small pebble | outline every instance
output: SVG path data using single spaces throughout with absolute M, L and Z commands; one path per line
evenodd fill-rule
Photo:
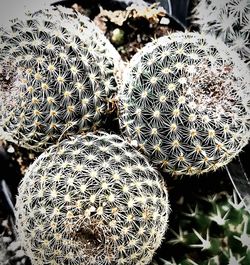
M 12 239 L 11 237 L 4 237 L 2 239 L 4 244 L 5 243 L 9 243 L 13 240 Z
M 15 151 L 14 147 L 11 145 L 9 145 L 7 151 L 9 153 L 14 153 Z
M 21 264 L 25 264 L 27 259 L 28 258 L 24 258 L 21 260 Z
M 1 225 L 6 228 L 8 228 L 8 220 L 6 219 L 2 221 Z
M 16 253 L 15 257 L 18 258 L 24 257 L 25 255 L 24 251 L 22 250 L 17 250 Z
M 164 17 L 160 20 L 160 24 L 165 25 L 169 25 L 170 23 L 170 19 L 165 17 Z
M 20 249 L 20 243 L 16 241 L 13 242 L 8 246 L 7 250 L 10 251 L 15 252 L 19 247 Z

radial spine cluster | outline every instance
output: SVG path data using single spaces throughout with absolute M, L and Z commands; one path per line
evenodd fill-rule
M 176 261 L 170 264 L 174 265 L 209 265 L 248 265 L 250 258 L 250 214 L 245 210 L 243 205 L 238 199 L 235 192 L 232 197 L 224 194 L 219 194 L 202 198 L 197 198 L 196 205 L 188 205 L 182 204 L 180 209 L 176 209 L 176 224 L 166 241 L 169 253 L 173 253 L 172 260 Z M 195 249 L 200 251 L 200 256 L 194 255 Z
M 196 33 L 175 33 L 168 36 L 160 38 L 147 45 L 133 57 L 127 70 L 124 75 L 124 82 L 119 96 L 120 102 L 120 123 L 127 138 L 137 144 L 141 151 L 147 155 L 155 165 L 174 175 L 189 175 L 198 174 L 214 170 L 228 163 L 247 144 L 249 137 L 249 109 L 250 105 L 249 82 L 247 73 L 248 69 L 235 53 L 228 48 L 223 42 L 210 36 L 206 36 Z
M 21 21 L 17 19 L 13 20 L 10 30 L 1 28 L 0 35 L 0 116 L 1 138 L 8 138 L 24 147 L 38 151 L 42 151 L 48 146 L 54 143 L 62 136 L 93 130 L 100 127 L 108 110 L 110 101 L 117 90 L 117 81 L 116 74 L 121 61 L 118 53 L 96 26 L 86 17 L 69 9 L 57 7 L 26 14 L 26 20 Z
M 194 10 L 194 19 L 200 27 L 202 32 L 212 34 L 220 38 L 229 46 L 234 50 L 240 54 L 241 58 L 247 62 L 249 66 L 250 60 L 249 61 L 250 55 L 250 4 L 249 0 L 219 0 L 221 1 L 213 0 L 201 0 Z
M 89 133 L 84 136 L 77 136 L 51 147 L 37 158 L 28 170 L 19 188 L 19 194 L 16 201 L 16 218 L 19 237 L 26 254 L 30 257 L 33 264 L 41 265 L 82 264 L 80 265 L 103 264 L 145 265 L 149 263 L 155 251 L 159 246 L 166 231 L 169 211 L 168 198 L 166 188 L 159 174 L 140 153 L 118 136 L 101 133 L 97 135 Z

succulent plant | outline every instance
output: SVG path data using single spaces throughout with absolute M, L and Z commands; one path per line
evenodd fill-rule
M 133 57 L 125 73 L 122 88 L 119 94 L 120 116 L 120 122 L 124 135 L 138 147 L 154 164 L 173 175 L 188 175 L 199 174 L 216 169 L 228 163 L 232 158 L 238 154 L 247 143 L 249 138 L 249 117 L 250 103 L 249 82 L 247 73 L 248 68 L 238 57 L 236 53 L 232 51 L 221 41 L 209 36 L 204 36 L 198 33 L 181 32 L 162 37 L 150 43 L 143 48 Z
M 154 252 L 160 245 L 166 229 L 169 210 L 167 190 L 157 171 L 148 163 L 147 159 L 119 136 L 100 132 L 97 136 L 91 132 L 83 136 L 79 135 L 63 141 L 49 148 L 37 158 L 28 170 L 19 187 L 19 194 L 17 198 L 16 209 L 17 230 L 19 234 L 19 238 L 26 254 L 30 257 L 33 264 L 41 265 L 72 264 L 116 264 L 137 265 L 148 264 L 152 258 Z
M 196 6 L 193 11 L 194 22 L 198 24 L 201 30 L 206 33 L 212 34 L 220 38 L 229 46 L 234 50 L 238 52 L 242 59 L 246 61 L 249 65 L 250 61 L 250 44 L 249 40 L 250 36 L 250 4 L 249 0 L 224 0 L 220 1 L 214 0 L 200 0 Z
M 185 205 L 185 199 L 176 211 L 173 222 L 175 227 L 166 239 L 164 244 L 165 253 L 173 257 L 163 257 L 159 256 L 155 264 L 162 265 L 170 264 L 187 265 L 248 265 L 250 260 L 250 215 L 243 206 L 242 202 L 239 202 L 235 193 L 231 197 L 225 193 L 222 193 L 202 198 L 200 197 L 190 205 Z
M 38 151 L 42 151 L 48 146 L 54 143 L 63 136 L 94 130 L 101 126 L 105 116 L 109 110 L 113 95 L 117 90 L 118 72 L 121 61 L 118 53 L 112 45 L 93 23 L 86 17 L 67 8 L 50 8 L 32 13 L 26 13 L 26 20 L 14 19 L 10 29 L 1 29 L 0 34 L 0 116 L 1 138 L 6 138 L 24 147 Z

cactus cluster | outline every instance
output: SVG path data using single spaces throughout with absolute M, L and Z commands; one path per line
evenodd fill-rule
M 198 33 L 174 33 L 170 35 L 162 37 L 147 45 L 133 57 L 124 76 L 123 85 L 119 94 L 121 110 L 120 123 L 125 135 L 130 141 L 134 141 L 138 146 L 150 159 L 156 165 L 173 175 L 188 175 L 199 174 L 216 169 L 228 163 L 247 144 L 249 137 L 249 106 L 250 99 L 249 90 L 249 81 L 246 74 L 248 69 L 244 67 L 237 54 L 233 52 L 221 41 L 209 36 L 204 36 Z
M 27 14 L 25 20 L 14 19 L 8 29 L 0 28 L 0 137 L 41 153 L 27 171 L 19 186 L 15 209 L 16 225 L 19 240 L 26 255 L 37 265 L 148 265 L 161 243 L 168 225 L 169 206 L 167 189 L 159 172 L 150 163 L 173 175 L 191 175 L 205 173 L 225 165 L 235 157 L 248 142 L 250 135 L 250 99 L 248 69 L 235 52 L 214 36 L 187 32 L 175 33 L 155 40 L 148 44 L 133 57 L 121 78 L 121 59 L 114 47 L 88 18 L 80 14 L 61 7 L 55 7 Z M 167 248 L 180 265 L 194 264 L 205 265 L 246 263 L 250 256 L 250 215 L 234 201 L 222 195 L 190 207 L 190 213 L 176 215 L 180 232 L 173 231 L 174 238 L 170 238 Z M 225 33 L 229 39 L 235 37 L 232 33 L 237 27 L 243 39 L 231 45 L 244 57 L 248 55 L 248 25 L 243 25 L 249 18 L 249 4 L 235 0 L 226 2 L 226 12 L 223 8 L 232 23 Z M 124 139 L 117 135 L 94 131 L 103 125 L 106 115 L 117 102 L 118 93 L 119 122 Z M 180 246 L 188 253 L 175 257 L 174 248 Z M 199 257 L 191 250 L 200 248 L 203 255 Z M 214 16 L 221 16 L 220 12 L 214 7 Z M 215 29 L 221 29 L 222 25 L 216 25 Z M 231 16 L 237 17 L 233 23 Z M 238 47 L 241 42 L 245 48 Z M 244 7 L 240 12 L 239 6 Z
M 26 254 L 30 257 L 33 264 L 42 265 L 48 264 L 53 265 L 60 264 L 116 264 L 137 265 L 148 264 L 152 258 L 155 250 L 159 247 L 167 227 L 169 208 L 166 188 L 157 171 L 153 169 L 143 156 L 119 136 L 102 133 L 95 135 L 91 133 L 84 136 L 75 136 L 47 149 L 31 166 L 20 184 L 16 207 L 16 218 L 19 237 Z
M 188 205 L 184 203 L 180 205 L 180 210 L 176 209 L 175 224 L 171 233 L 169 233 L 165 245 L 168 250 L 168 256 L 173 256 L 168 258 L 159 259 L 158 265 L 164 264 L 175 265 L 173 264 L 185 265 L 248 265 L 250 260 L 250 214 L 244 208 L 242 203 L 238 201 L 236 194 L 231 197 L 225 193 L 215 195 L 202 198 L 196 198 L 196 202 Z
M 96 129 L 101 126 L 104 116 L 107 112 L 113 95 L 117 90 L 117 80 L 116 75 L 120 58 L 119 54 L 94 24 L 86 17 L 78 13 L 58 7 L 59 8 L 50 8 L 32 13 L 26 13 L 26 20 L 14 19 L 9 29 L 1 29 L 0 34 L 0 114 L 1 138 L 5 137 L 17 143 L 21 146 L 38 151 L 42 151 L 64 135 L 70 135 Z
M 250 40 L 249 42 L 250 34 L 250 4 L 249 0 L 219 0 L 221 1 L 213 0 L 200 0 L 198 4 L 193 10 L 194 16 L 193 14 L 194 19 L 199 26 L 201 30 L 207 34 L 212 34 L 220 38 L 229 46 L 234 50 L 238 52 L 242 59 L 246 61 L 249 65 L 250 61 Z

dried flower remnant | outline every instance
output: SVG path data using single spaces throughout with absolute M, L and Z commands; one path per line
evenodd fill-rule
M 101 18 L 106 18 L 110 20 L 110 22 L 111 22 L 119 26 L 122 26 L 127 19 L 131 18 L 136 19 L 143 18 L 147 19 L 151 24 L 155 24 L 159 23 L 160 19 L 161 18 L 165 16 L 167 14 L 165 10 L 157 3 L 149 6 L 145 5 L 143 5 L 133 4 L 127 7 L 124 11 L 120 10 L 110 11 L 111 10 L 106 10 L 100 7 L 100 13 L 98 16 L 99 20 Z
M 84 136 L 77 136 L 51 147 L 41 155 L 37 159 L 28 170 L 20 186 L 16 206 L 17 229 L 21 243 L 26 253 L 34 264 L 87 264 L 116 264 L 137 265 L 148 264 L 151 260 L 155 250 L 159 247 L 167 227 L 169 210 L 167 190 L 158 172 L 147 162 L 146 158 L 137 151 L 130 145 L 117 135 L 110 135 L 106 133 L 100 133 L 96 135 L 89 133 Z
M 124 76 L 123 88 L 119 94 L 121 111 L 120 122 L 128 139 L 136 141 L 140 150 L 146 154 L 154 164 L 173 175 L 188 175 L 199 174 L 216 169 L 228 163 L 247 144 L 249 137 L 249 118 L 250 108 L 249 81 L 246 76 L 247 68 L 237 55 L 233 52 L 221 41 L 209 36 L 204 36 L 197 33 L 174 33 L 168 36 L 160 38 L 147 45 L 133 57 Z

